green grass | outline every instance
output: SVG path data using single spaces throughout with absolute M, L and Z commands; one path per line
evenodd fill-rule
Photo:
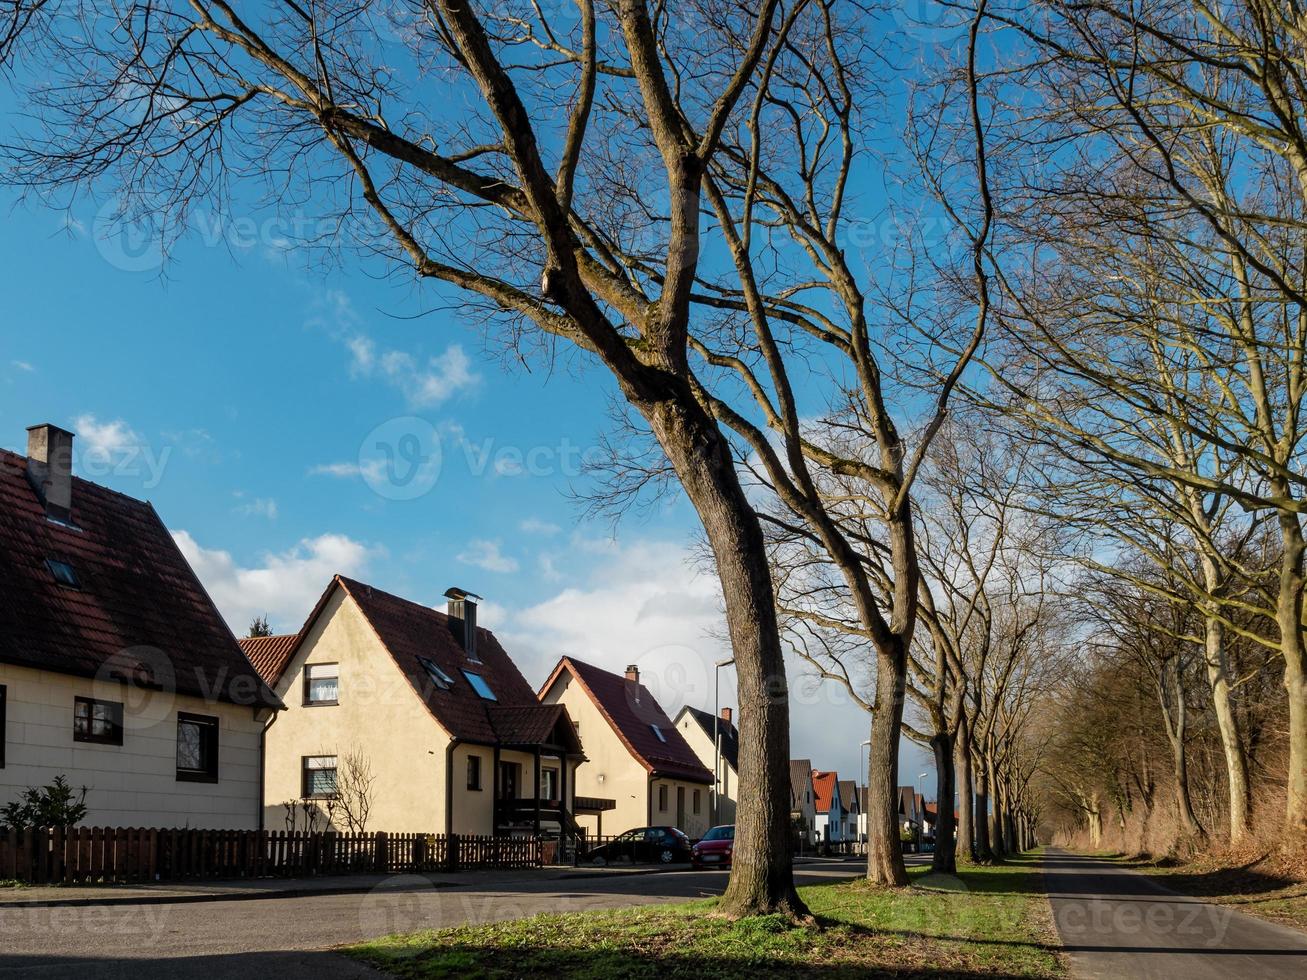
M 493 924 L 386 937 L 346 948 L 348 955 L 402 978 L 472 977 L 501 978 L 528 976 L 674 978 L 756 978 L 760 971 L 778 971 L 790 976 L 973 976 L 1050 977 L 1062 972 L 1035 857 L 1006 865 L 964 869 L 958 877 L 931 876 L 927 868 L 911 868 L 912 887 L 898 890 L 874 888 L 859 880 L 802 888 L 801 893 L 821 925 L 816 928 L 798 928 L 780 916 L 750 918 L 732 922 L 713 915 L 716 901 L 544 915 Z
M 4 879 L 0 878 L 0 889 L 9 888 L 22 888 L 27 887 L 27 883 L 14 879 Z

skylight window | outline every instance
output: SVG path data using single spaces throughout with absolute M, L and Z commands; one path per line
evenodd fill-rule
M 65 562 L 47 558 L 46 564 L 54 578 L 59 584 L 75 588 L 80 588 L 80 584 L 75 571 L 71 565 Z
M 667 739 L 661 729 L 658 725 L 651 724 L 650 728 L 653 733 L 661 742 L 666 743 Z
M 497 701 L 497 698 L 484 677 L 480 674 L 464 670 L 462 673 L 472 687 L 481 698 L 490 701 Z
M 436 664 L 432 661 L 426 658 L 418 658 L 419 662 L 435 685 L 442 690 L 447 690 L 451 688 L 453 684 L 453 679 L 447 674 Z

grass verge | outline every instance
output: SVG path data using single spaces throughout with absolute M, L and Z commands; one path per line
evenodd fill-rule
M 1064 971 L 1039 875 L 1038 856 L 1028 856 L 1006 865 L 963 869 L 958 877 L 930 876 L 928 868 L 911 868 L 912 887 L 899 890 L 875 888 L 860 880 L 802 888 L 801 893 L 822 926 L 817 929 L 794 928 L 781 917 L 757 917 L 731 922 L 711 916 L 717 900 L 538 916 L 505 922 L 386 937 L 345 948 L 346 954 L 402 978 L 474 977 L 502 978 L 527 976 L 673 978 L 756 978 L 761 970 L 795 976 L 1051 977 Z
M 1265 855 L 1237 867 L 1197 862 L 1178 864 L 1167 859 L 1155 860 L 1109 855 L 1117 863 L 1156 878 L 1159 884 L 1175 892 L 1201 899 L 1307 931 L 1307 885 L 1297 873 L 1271 855 Z

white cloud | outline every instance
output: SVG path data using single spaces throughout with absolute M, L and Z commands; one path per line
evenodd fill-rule
M 341 462 L 326 464 L 319 464 L 309 469 L 308 476 L 328 476 L 338 478 L 345 478 L 362 477 L 368 480 L 380 480 L 384 475 L 384 460 L 378 458 L 366 461 L 362 464 L 354 462 Z
M 563 577 L 562 573 L 557 569 L 553 557 L 548 554 L 540 554 L 537 559 L 538 568 L 542 577 L 545 581 L 553 583 L 561 581 Z
M 235 512 L 242 515 L 264 517 L 273 521 L 278 515 L 278 507 L 275 499 L 269 498 L 255 497 L 237 506 Z M 238 493 L 237 497 L 244 497 L 242 493 Z
M 11 361 L 11 366 L 20 371 L 27 373 L 34 373 L 36 369 L 30 362 L 15 359 Z
M 324 328 L 348 349 L 350 356 L 350 373 L 352 377 L 382 380 L 401 392 L 412 408 L 426 408 L 441 404 L 457 394 L 475 387 L 482 379 L 473 369 L 469 358 L 460 345 L 452 344 L 439 354 L 425 358 L 403 350 L 381 348 L 367 332 L 364 318 L 357 312 L 348 296 L 339 290 L 328 291 L 320 313 L 309 322 Z
M 235 633 L 242 636 L 251 620 L 266 613 L 275 629 L 281 632 L 297 631 L 334 574 L 361 575 L 380 552 L 344 535 L 327 534 L 305 539 L 286 551 L 261 555 L 256 565 L 242 567 L 228 551 L 204 548 L 185 530 L 172 531 L 175 541 Z
M 561 531 L 561 526 L 534 517 L 530 517 L 521 521 L 518 526 L 521 531 L 528 534 L 534 534 L 544 536 L 553 536 Z
M 538 687 L 561 655 L 568 654 L 620 674 L 628 663 L 640 666 L 642 679 L 667 713 L 674 717 L 684 703 L 713 711 L 715 665 L 733 655 L 725 634 L 720 585 L 716 575 L 695 565 L 689 544 L 652 540 L 590 539 L 582 539 L 594 557 L 581 585 L 570 585 L 542 602 L 520 608 L 496 603 L 483 605 L 481 620 L 495 631 L 530 682 Z M 817 768 L 838 770 L 843 778 L 858 777 L 861 741 L 867 738 L 870 718 L 831 682 L 819 682 L 805 665 L 792 661 L 787 665 L 791 691 L 791 753 L 793 758 L 811 758 Z M 720 671 L 720 705 L 735 706 L 735 671 L 731 666 Z M 922 771 L 919 749 L 904 745 L 905 773 Z
M 457 556 L 457 560 L 465 564 L 471 565 L 493 573 L 509 573 L 517 571 L 519 567 L 519 561 L 502 553 L 502 542 L 498 540 L 476 539 L 469 541 L 462 553 Z
M 93 413 L 83 413 L 74 419 L 72 425 L 77 437 L 77 443 L 83 453 L 103 458 L 108 458 L 138 449 L 145 444 L 143 437 L 135 431 L 121 418 L 110 421 L 101 422 Z

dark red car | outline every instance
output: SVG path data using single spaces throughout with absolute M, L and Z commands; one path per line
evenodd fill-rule
M 714 867 L 729 867 L 732 862 L 733 847 L 735 830 L 734 825 L 720 825 L 710 829 L 691 849 L 691 862 L 693 867 L 700 869 Z

